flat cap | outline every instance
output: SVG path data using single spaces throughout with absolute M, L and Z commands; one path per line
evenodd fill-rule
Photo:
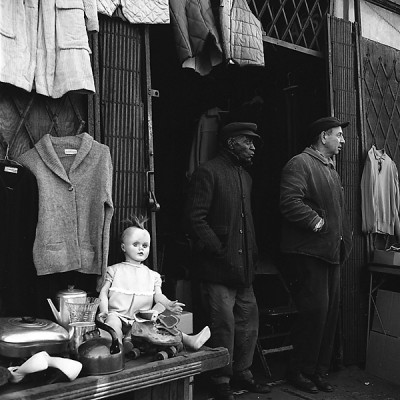
M 350 122 L 341 122 L 338 118 L 334 117 L 325 117 L 318 119 L 310 124 L 306 132 L 305 139 L 310 143 L 322 132 L 330 129 L 336 127 L 340 127 L 344 128 L 348 126 Z
M 261 137 L 256 133 L 257 129 L 257 125 L 255 123 L 243 122 L 233 122 L 228 124 L 223 127 L 220 133 L 220 140 L 223 141 L 227 140 L 228 138 L 235 137 L 241 135 L 255 137 L 261 140 Z

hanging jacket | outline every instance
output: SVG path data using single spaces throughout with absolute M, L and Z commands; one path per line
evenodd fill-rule
M 205 75 L 209 73 L 213 67 L 221 63 L 223 58 L 217 27 L 212 10 L 210 0 L 170 0 L 170 5 L 171 25 L 173 30 L 178 57 L 183 67 L 192 68 L 201 75 Z
M 87 31 L 98 31 L 99 27 L 98 22 L 96 0 L 41 0 L 39 5 L 39 0 L 1 0 L 0 27 L 0 81 L 14 85 L 28 91 L 35 89 L 37 93 L 54 98 L 62 97 L 66 92 L 76 90 L 91 94 L 95 91 L 93 75 L 91 65 Z
M 222 36 L 221 40 L 225 58 L 228 62 L 232 62 L 241 66 L 249 65 L 265 66 L 264 55 L 264 50 L 262 36 L 262 29 L 260 21 L 253 15 L 246 0 L 221 0 L 220 7 L 220 21 Z
M 108 254 L 110 225 L 113 212 L 112 193 L 112 166 L 109 148 L 97 142 L 86 132 L 75 136 L 53 137 L 46 133 L 33 148 L 20 156 L 18 161 L 32 171 L 38 181 L 39 203 L 38 221 L 33 249 L 34 262 L 38 275 L 43 275 L 71 271 L 105 276 Z
M 379 233 L 393 235 L 400 235 L 399 226 L 400 226 L 399 219 L 400 199 L 398 175 L 398 171 L 396 165 L 384 150 L 378 150 L 373 145 L 368 152 L 363 171 L 361 181 L 362 224 L 362 231 L 365 233 Z
M 167 24 L 170 22 L 169 13 L 169 5 L 168 0 L 98 0 L 97 3 L 98 12 L 107 15 L 111 17 L 117 8 L 121 5 L 123 15 L 131 24 Z

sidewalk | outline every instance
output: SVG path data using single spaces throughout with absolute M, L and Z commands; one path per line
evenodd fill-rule
M 303 392 L 296 389 L 289 385 L 284 380 L 279 380 L 271 382 L 272 388 L 271 393 L 264 395 L 248 393 L 244 391 L 235 393 L 237 400 L 256 400 L 260 399 L 271 400 L 293 400 L 297 399 L 312 400 L 400 400 L 400 381 L 398 386 L 372 376 L 367 373 L 362 369 L 356 366 L 352 366 L 330 374 L 328 379 L 335 389 L 333 393 L 328 393 L 320 392 L 314 395 Z M 195 377 L 194 386 L 194 400 L 207 400 L 213 398 L 208 394 L 207 381 L 204 376 Z

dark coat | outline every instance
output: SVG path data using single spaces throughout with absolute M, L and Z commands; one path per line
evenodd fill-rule
M 189 187 L 187 205 L 185 213 L 189 232 L 193 240 L 195 265 L 193 270 L 194 276 L 201 280 L 219 283 L 234 287 L 247 287 L 251 285 L 254 277 L 254 264 L 257 254 L 257 249 L 251 207 L 251 196 L 252 180 L 248 172 L 241 166 L 233 155 L 226 151 L 222 151 L 217 157 L 199 166 L 192 176 Z
M 346 260 L 352 248 L 352 232 L 350 228 L 347 214 L 345 209 L 343 189 L 340 178 L 332 163 L 330 163 L 316 151 L 307 147 L 302 153 L 292 158 L 283 169 L 281 179 L 280 208 L 283 216 L 282 227 L 281 250 L 286 253 L 296 253 L 316 257 L 333 264 L 338 264 Z M 315 233 L 313 229 L 320 218 L 324 218 L 325 223 L 321 231 Z

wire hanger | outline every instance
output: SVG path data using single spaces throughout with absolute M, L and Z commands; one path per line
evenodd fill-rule
M 7 144 L 5 157 L 2 159 L 0 159 L 0 162 L 4 164 L 21 166 L 22 168 L 22 164 L 21 164 L 15 160 L 10 159 L 8 153 L 9 155 L 9 151 L 10 147 L 9 144 Z

